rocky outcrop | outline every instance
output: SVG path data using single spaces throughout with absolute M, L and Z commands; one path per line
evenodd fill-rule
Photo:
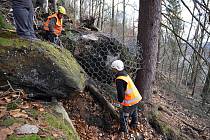
M 62 41 L 65 47 L 66 48 L 71 51 L 74 56 L 83 68 L 88 74 L 93 79 L 103 83 L 110 84 L 113 82 L 113 76 L 112 72 L 110 68 L 111 62 L 112 62 L 117 59 L 120 59 L 124 61 L 126 69 L 133 78 L 133 76 L 134 72 L 135 73 L 137 69 L 137 65 L 139 56 L 139 52 L 137 51 L 132 50 L 132 47 L 129 48 L 125 46 L 119 41 L 115 38 L 107 34 L 105 34 L 101 32 L 96 32 L 88 31 L 77 29 L 73 30 L 67 31 L 66 30 L 66 34 L 67 35 L 63 36 Z M 139 49 L 137 46 L 135 49 Z
M 60 49 L 56 48 L 56 46 L 49 43 L 48 42 L 36 41 L 31 42 L 31 41 L 18 38 L 14 33 L 7 31 L 0 31 L 0 78 L 1 82 L 7 80 L 11 82 L 13 86 L 21 87 L 27 91 L 33 96 L 37 97 L 49 97 L 64 98 L 69 97 L 77 93 L 77 91 L 81 91 L 85 88 L 86 75 L 84 71 L 77 62 L 68 50 L 64 49 Z

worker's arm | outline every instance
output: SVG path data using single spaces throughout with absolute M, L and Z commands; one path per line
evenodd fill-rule
M 116 81 L 117 92 L 118 94 L 118 100 L 121 104 L 122 103 L 125 97 L 125 93 L 127 86 L 127 84 L 124 80 L 118 79 Z
M 49 27 L 49 31 L 54 34 L 55 31 L 54 28 L 56 24 L 56 22 L 57 22 L 55 17 L 53 18 L 51 18 L 48 26 Z

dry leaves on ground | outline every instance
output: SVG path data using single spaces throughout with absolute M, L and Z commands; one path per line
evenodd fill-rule
M 14 117 L 17 118 L 21 117 L 24 118 L 28 118 L 28 115 L 23 111 L 20 110 L 22 109 L 15 109 L 17 110 L 13 110 L 9 111 L 9 114 Z
M 7 136 L 13 134 L 14 131 L 9 128 L 0 128 L 0 140 L 6 140 Z

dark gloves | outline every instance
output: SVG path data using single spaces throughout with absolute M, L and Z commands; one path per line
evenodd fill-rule
M 50 32 L 53 37 L 57 37 L 56 33 L 53 31 Z

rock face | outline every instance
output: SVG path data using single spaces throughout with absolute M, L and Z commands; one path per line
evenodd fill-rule
M 137 66 L 138 58 L 139 58 L 138 51 L 133 52 L 132 54 L 132 50 L 125 46 L 121 43 L 115 38 L 114 38 L 109 35 L 99 32 L 95 32 L 80 30 L 76 29 L 78 30 L 72 30 L 65 33 L 67 34 L 63 37 L 62 41 L 64 44 L 65 48 L 66 48 L 71 51 L 74 56 L 80 64 L 90 77 L 104 84 L 108 84 L 110 85 L 113 81 L 114 77 L 110 67 L 111 64 L 114 60 L 119 59 L 123 60 L 125 64 L 126 71 L 132 76 L 132 72 L 134 74 L 139 66 Z
M 12 84 L 14 86 L 20 87 L 33 94 L 33 96 L 53 97 L 62 98 L 70 97 L 76 91 L 81 91 L 85 88 L 86 75 L 84 71 L 77 62 L 68 50 L 64 49 L 59 49 L 47 42 L 37 41 L 33 41 L 33 42 L 22 39 L 17 38 L 13 33 L 4 31 L 0 31 L 0 84 L 2 80 L 9 80 Z

